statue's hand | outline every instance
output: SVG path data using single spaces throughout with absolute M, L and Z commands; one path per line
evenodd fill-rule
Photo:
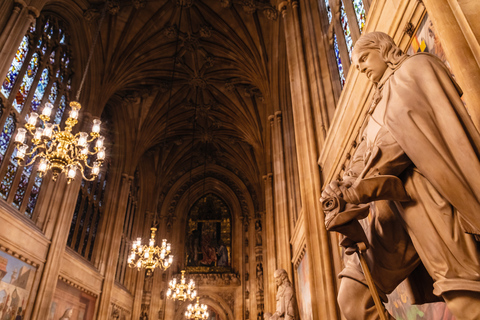
M 320 200 L 320 203 L 329 198 L 338 197 L 340 198 L 344 196 L 343 195 L 344 191 L 352 185 L 352 181 L 341 181 L 333 180 L 327 185 L 322 193 Z

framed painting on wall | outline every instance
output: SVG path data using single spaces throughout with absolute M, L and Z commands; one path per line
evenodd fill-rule
M 305 320 L 313 320 L 312 310 L 311 305 L 312 305 L 311 294 L 310 281 L 308 277 L 310 273 L 308 262 L 308 254 L 306 251 L 304 255 L 300 261 L 297 268 L 297 275 L 298 279 L 297 284 L 297 295 L 298 307 L 300 315 L 300 319 Z
M 87 320 L 93 320 L 94 318 L 96 298 L 68 284 L 61 280 L 58 280 L 50 310 L 49 318 L 48 320 L 66 319 Z
M 32 288 L 36 272 L 36 268 L 0 250 L 0 319 L 25 319 L 25 314 L 29 305 L 33 301 Z

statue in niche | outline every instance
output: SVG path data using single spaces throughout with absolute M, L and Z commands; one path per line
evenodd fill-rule
M 59 320 L 70 320 L 73 315 L 73 309 L 71 308 L 67 308 L 62 316 Z
M 259 220 L 258 219 L 255 223 L 255 229 L 256 233 L 255 234 L 256 242 L 256 246 L 262 246 L 262 234 L 261 236 L 262 228 L 261 221 Z
M 277 269 L 274 273 L 275 282 L 277 286 L 276 303 L 276 311 L 272 314 L 267 312 L 263 315 L 265 320 L 293 320 L 298 319 L 296 316 L 296 303 L 295 292 L 291 283 L 288 278 L 287 272 L 283 269 Z
M 391 292 L 406 278 L 414 280 L 409 282 L 413 295 L 410 299 L 414 304 L 444 300 L 457 319 L 480 319 L 480 236 L 480 221 L 478 211 L 480 207 L 480 162 L 480 136 L 460 99 L 461 91 L 442 62 L 433 55 L 422 53 L 406 56 L 386 33 L 372 32 L 361 36 L 352 52 L 352 64 L 374 84 L 376 89 L 366 121 L 362 128 L 362 138 L 341 181 L 331 181 L 322 194 L 321 203 L 336 203 L 336 209 L 328 212 L 325 221 L 328 230 L 335 230 L 345 235 L 341 243 L 346 249 L 345 266 L 340 275 L 341 279 L 338 299 L 341 311 L 347 319 L 377 319 L 378 315 L 367 287 L 357 256 L 350 254 L 357 250 L 356 243 L 363 242 L 370 246 L 364 256 L 370 268 L 375 270 L 373 276 L 381 298 Z M 370 213 L 372 219 L 364 219 Z
M 262 263 L 257 263 L 256 270 L 256 276 L 257 290 L 258 292 L 262 292 L 264 291 L 263 274 L 263 268 Z

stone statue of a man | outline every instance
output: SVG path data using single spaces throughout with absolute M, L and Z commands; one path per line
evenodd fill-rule
M 287 273 L 284 269 L 277 269 L 274 273 L 275 282 L 277 286 L 276 305 L 276 310 L 274 314 L 268 313 L 264 313 L 264 320 L 299 320 L 295 318 L 296 303 L 295 292 L 290 281 L 289 281 Z
M 416 278 L 411 283 L 414 303 L 420 303 L 443 300 L 457 319 L 480 319 L 480 245 L 477 241 L 480 234 L 480 137 L 460 98 L 461 91 L 442 62 L 433 55 L 422 53 L 407 57 L 386 33 L 374 32 L 360 36 L 352 53 L 352 64 L 374 84 L 376 89 L 362 132 L 362 138 L 342 181 L 332 181 L 324 190 L 321 200 L 339 198 L 350 206 L 367 207 L 371 214 L 370 222 L 363 221 L 363 231 L 370 246 L 365 254 L 381 297 L 386 300 L 385 294 L 392 292 L 406 277 Z M 347 256 L 338 297 L 341 311 L 347 319 L 379 319 L 355 255 Z M 355 241 L 341 241 L 347 244 L 355 246 Z

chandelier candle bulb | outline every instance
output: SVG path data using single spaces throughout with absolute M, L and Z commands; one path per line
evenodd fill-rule
M 37 127 L 34 135 L 34 140 L 40 141 L 43 134 L 43 128 Z M 38 144 L 38 142 L 35 143 Z
M 93 167 L 92 170 L 92 175 L 97 176 L 98 176 L 100 170 L 100 166 L 98 162 L 95 162 Z M 89 150 L 85 148 L 84 150 L 88 150 L 87 151 Z
M 44 107 L 42 111 L 42 115 L 46 118 L 49 118 L 53 109 L 53 105 L 49 102 L 47 102 Z
M 69 117 L 76 120 L 78 119 L 79 112 L 78 108 L 72 106 L 72 109 L 69 114 Z
M 103 147 L 99 149 L 97 155 L 97 159 L 101 161 L 103 161 L 105 158 L 105 148 Z
M 31 112 L 28 119 L 28 125 L 32 126 L 32 130 L 35 126 L 37 121 L 38 115 L 36 112 Z
M 85 132 L 80 132 L 79 135 L 78 139 L 77 144 L 82 147 L 85 147 L 88 141 L 88 134 Z
M 46 160 L 42 158 L 39 163 L 38 170 L 39 172 L 43 173 L 47 170 L 48 164 Z
M 25 142 L 26 134 L 26 129 L 22 128 L 19 128 L 15 137 L 15 142 L 19 144 L 23 144 Z
M 101 136 L 100 135 L 97 139 L 96 143 L 96 147 L 99 149 L 103 147 L 105 137 Z
M 73 165 L 69 167 L 67 175 L 67 179 L 73 180 L 75 178 L 76 174 L 77 167 L 74 165 Z
M 94 119 L 93 122 L 92 131 L 92 135 L 97 134 L 99 134 L 100 130 L 101 120 L 97 119 Z
M 45 127 L 43 131 L 43 136 L 44 136 L 49 139 L 51 139 L 53 132 L 53 124 L 49 123 L 47 123 L 46 122 Z
M 28 146 L 26 145 L 21 145 L 18 149 L 16 156 L 17 158 L 24 159 L 26 152 Z

